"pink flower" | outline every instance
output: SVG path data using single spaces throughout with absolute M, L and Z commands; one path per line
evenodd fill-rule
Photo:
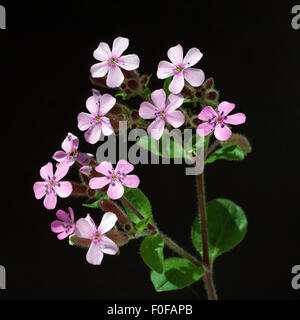
M 157 73 L 157 77 L 160 79 L 164 79 L 173 76 L 172 82 L 170 83 L 169 88 L 170 92 L 177 94 L 181 92 L 184 86 L 184 79 L 191 85 L 195 87 L 200 86 L 203 82 L 205 78 L 204 73 L 201 69 L 189 68 L 194 65 L 201 59 L 203 55 L 198 48 L 191 48 L 183 59 L 183 50 L 182 46 L 178 44 L 178 45 L 170 48 L 167 53 L 169 58 L 172 63 L 164 60 L 159 63 Z
M 115 105 L 116 99 L 109 94 L 100 95 L 100 92 L 96 90 L 93 90 L 93 96 L 89 97 L 86 102 L 86 106 L 90 114 L 82 112 L 78 115 L 78 128 L 82 131 L 87 130 L 85 133 L 85 138 L 88 143 L 94 144 L 98 141 L 102 131 L 105 136 L 111 135 L 114 131 L 112 126 L 108 117 L 105 117 L 105 114 Z
M 91 189 L 100 189 L 110 183 L 107 193 L 108 197 L 114 200 L 121 198 L 123 196 L 124 190 L 123 185 L 124 185 L 130 188 L 137 188 L 140 182 L 139 178 L 135 175 L 128 175 L 134 168 L 134 166 L 125 160 L 119 160 L 116 166 L 115 170 L 110 162 L 104 161 L 99 164 L 95 169 L 98 172 L 104 175 L 104 177 L 94 177 L 89 181 L 89 185 Z
M 90 166 L 82 166 L 80 169 L 80 173 L 87 176 L 90 176 L 92 171 L 92 167 Z
M 232 133 L 230 129 L 226 124 L 237 125 L 244 123 L 246 120 L 246 116 L 242 113 L 238 113 L 231 115 L 227 115 L 235 108 L 235 104 L 224 101 L 218 105 L 217 112 L 210 106 L 205 106 L 199 114 L 198 118 L 207 122 L 200 124 L 197 128 L 197 134 L 200 136 L 205 136 L 209 134 L 214 130 L 214 134 L 216 139 L 223 141 L 227 140 L 231 137 Z
M 51 230 L 56 233 L 60 233 L 56 237 L 60 240 L 64 239 L 69 235 L 73 233 L 75 229 L 74 216 L 73 208 L 69 207 L 69 213 L 66 213 L 66 212 L 62 210 L 57 210 L 56 215 L 59 220 L 56 220 L 51 223 Z
M 51 161 L 44 166 L 40 170 L 40 174 L 44 181 L 42 182 L 36 182 L 33 187 L 36 199 L 40 199 L 45 196 L 44 203 L 43 201 L 44 206 L 48 209 L 54 209 L 56 205 L 57 201 L 57 195 L 62 198 L 68 197 L 72 192 L 72 184 L 67 181 L 60 181 L 67 173 L 70 167 L 64 163 L 58 164 L 55 174 L 53 176 L 53 166 Z
M 106 84 L 107 86 L 112 88 L 119 87 L 122 83 L 124 79 L 124 76 L 120 68 L 130 71 L 138 68 L 140 63 L 138 55 L 132 54 L 121 56 L 124 51 L 128 48 L 129 42 L 128 38 L 118 37 L 113 41 L 112 52 L 107 43 L 101 42 L 98 47 L 93 54 L 94 58 L 102 62 L 93 65 L 90 70 L 93 78 L 99 78 L 104 77 L 108 73 Z
M 59 162 L 59 163 L 63 162 L 68 165 L 70 166 L 74 164 L 75 160 L 79 162 L 82 165 L 88 165 L 90 158 L 94 156 L 91 154 L 78 152 L 79 140 L 76 136 L 71 133 L 68 133 L 68 134 L 64 141 L 63 141 L 61 146 L 64 151 L 56 151 L 52 158 Z
M 175 128 L 179 127 L 185 122 L 185 118 L 184 114 L 180 110 L 175 110 L 182 105 L 184 99 L 182 95 L 170 94 L 166 103 L 166 95 L 164 89 L 160 89 L 154 91 L 151 95 L 151 97 L 153 104 L 146 102 L 141 103 L 140 107 L 139 112 L 140 117 L 147 119 L 155 119 L 150 125 L 147 130 L 149 135 L 155 139 L 159 140 L 163 134 L 165 126 L 165 122 L 167 122 Z
M 117 220 L 117 216 L 113 213 L 107 211 L 103 216 L 102 220 L 98 228 L 96 226 L 93 220 L 89 214 L 84 218 L 79 219 L 76 223 L 75 234 L 79 237 L 89 239 L 93 240 L 92 241 L 87 253 L 86 258 L 87 262 L 94 265 L 100 265 L 102 261 L 104 252 L 106 254 L 115 255 L 118 251 L 118 246 L 109 238 L 104 235 L 107 232 L 112 229 L 115 224 Z

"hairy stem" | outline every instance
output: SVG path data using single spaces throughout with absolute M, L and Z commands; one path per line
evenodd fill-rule
M 212 267 L 209 256 L 208 241 L 207 221 L 206 208 L 205 190 L 204 181 L 204 173 L 197 176 L 198 198 L 199 212 L 200 224 L 202 239 L 203 263 L 205 267 L 205 273 L 203 278 L 205 285 L 206 290 L 209 300 L 217 300 L 217 296 L 212 277 Z
M 159 235 L 163 238 L 165 244 L 171 249 L 179 255 L 188 260 L 194 264 L 199 267 L 203 266 L 202 262 L 200 261 L 195 257 L 186 251 L 171 239 L 166 235 L 163 232 L 159 231 Z
M 198 267 L 203 266 L 202 262 L 200 261 L 196 258 L 186 251 L 166 235 L 163 232 L 159 231 L 157 227 L 149 223 L 148 222 L 147 228 L 153 233 L 157 233 L 163 238 L 164 242 L 168 247 L 174 251 L 180 256 L 187 259 Z M 123 196 L 121 199 L 122 203 L 123 203 L 129 207 L 139 219 L 143 220 L 144 218 L 140 212 L 126 199 Z
M 217 148 L 220 143 L 220 142 L 219 140 L 215 140 L 210 146 L 207 151 L 206 154 L 206 158 Z

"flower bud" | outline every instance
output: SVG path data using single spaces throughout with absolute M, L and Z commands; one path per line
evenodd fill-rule
M 72 183 L 72 191 L 71 195 L 74 196 L 86 196 L 87 194 L 87 186 L 86 186 L 82 184 Z
M 80 173 L 86 176 L 90 176 L 93 168 L 90 166 L 84 166 L 80 168 Z

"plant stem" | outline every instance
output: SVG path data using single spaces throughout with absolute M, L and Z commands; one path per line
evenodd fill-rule
M 217 148 L 220 143 L 220 142 L 219 140 L 215 140 L 210 146 L 207 151 L 206 154 L 206 158 Z
M 200 224 L 202 239 L 203 263 L 205 267 L 205 273 L 203 278 L 205 285 L 206 290 L 209 300 L 217 300 L 217 296 L 212 277 L 212 267 L 210 262 L 208 244 L 207 218 L 206 211 L 205 187 L 204 184 L 204 173 L 197 176 L 198 198 Z
M 180 256 L 187 259 L 188 260 L 194 264 L 199 267 L 203 266 L 203 263 L 186 251 L 166 235 L 163 232 L 159 231 L 157 227 L 149 223 L 148 222 L 147 228 L 154 233 L 158 233 L 163 239 L 166 245 Z M 140 212 L 126 199 L 122 196 L 121 200 L 124 204 L 128 206 L 139 219 L 143 220 L 144 218 Z
M 203 267 L 203 263 L 186 251 L 176 243 L 170 238 L 166 235 L 160 231 L 159 230 L 159 234 L 163 239 L 165 244 L 171 249 L 184 258 L 185 258 L 194 264 L 199 267 Z

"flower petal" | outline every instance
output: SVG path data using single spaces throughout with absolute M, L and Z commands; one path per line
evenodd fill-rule
M 122 83 L 124 79 L 124 76 L 120 68 L 116 65 L 112 66 L 111 66 L 108 72 L 107 80 L 106 83 L 108 87 L 112 88 L 119 87 Z
M 207 122 L 201 124 L 197 127 L 196 132 L 200 137 L 206 136 L 211 133 L 214 129 L 214 126 L 211 124 Z
M 128 175 L 122 180 L 122 184 L 126 186 L 126 187 L 133 188 L 137 188 L 140 182 L 140 178 L 139 180 L 138 176 L 134 175 Z
M 91 127 L 86 131 L 84 135 L 87 142 L 91 144 L 94 144 L 98 142 L 101 135 L 101 124 L 99 123 Z
M 61 146 L 64 151 L 68 153 L 69 152 L 74 151 L 72 150 L 77 150 L 79 146 L 79 138 L 73 134 L 72 133 L 68 133 L 67 137 L 63 141 Z
M 94 58 L 100 61 L 104 61 L 108 59 L 112 54 L 110 49 L 107 43 L 101 41 L 98 47 L 94 52 L 93 54 Z
M 88 165 L 90 163 L 90 159 L 94 156 L 93 155 L 86 153 L 77 152 L 76 157 L 75 157 L 77 162 L 81 164 L 83 166 Z
M 128 48 L 129 44 L 129 39 L 122 37 L 116 37 L 118 38 L 114 39 L 112 49 L 112 54 L 117 57 L 120 57 L 124 51 Z
M 57 201 L 57 196 L 55 192 L 51 192 L 47 194 L 46 195 L 44 199 L 43 203 L 45 207 L 46 208 L 50 210 L 55 208 Z
M 90 178 L 89 185 L 91 189 L 100 189 L 107 185 L 109 182 L 110 184 L 110 179 L 106 177 L 95 177 L 91 179 Z
M 182 63 L 183 61 L 183 49 L 181 45 L 179 43 L 178 45 L 170 48 L 167 53 L 168 57 L 173 64 L 177 65 Z
M 238 125 L 244 123 L 245 123 L 246 119 L 246 118 L 245 114 L 241 113 L 237 113 L 232 115 L 227 116 L 227 118 L 223 120 L 225 121 L 223 122 L 234 125 Z
M 165 89 L 160 89 L 153 91 L 151 94 L 151 98 L 154 104 L 160 111 L 163 110 L 164 110 L 166 102 L 166 94 L 164 90 Z
M 214 109 L 210 106 L 206 106 L 206 108 L 205 106 L 199 114 L 198 117 L 199 120 L 209 121 L 208 120 L 212 118 L 212 116 L 215 116 L 217 118 L 218 116 Z
M 165 125 L 165 121 L 162 119 L 158 118 L 152 122 L 149 126 L 147 130 L 148 134 L 153 138 L 156 140 L 158 140 L 162 137 Z
M 97 229 L 97 228 L 95 223 L 91 216 L 89 215 L 91 214 L 87 214 L 86 218 L 85 219 L 91 226 L 94 231 L 95 233 Z
M 150 103 L 148 102 L 142 102 L 139 109 L 139 116 L 144 119 L 154 119 L 156 117 L 155 114 L 158 110 L 157 108 Z
M 57 181 L 58 181 L 62 179 L 68 172 L 70 168 L 68 164 L 64 162 L 57 164 L 57 168 L 55 174 L 54 174 L 56 182 Z
M 105 136 L 108 136 L 114 133 L 114 130 L 112 126 L 109 118 L 107 117 L 102 117 L 101 124 L 102 131 Z
M 116 245 L 114 241 L 113 241 L 109 238 L 105 236 L 103 236 L 101 237 L 102 251 L 103 253 L 111 255 L 115 255 L 119 250 L 118 246 Z
M 86 258 L 87 262 L 93 265 L 100 265 L 102 261 L 104 255 L 102 251 L 102 246 L 101 248 L 100 244 L 92 242 L 86 255 Z
M 78 122 L 78 126 L 79 130 L 84 131 L 88 129 L 91 125 L 93 120 L 93 116 L 90 114 L 84 112 L 80 112 L 77 118 Z
M 35 194 L 35 198 L 37 199 L 41 199 L 46 193 L 46 191 L 45 182 L 38 182 L 34 183 L 33 189 Z
M 118 61 L 118 65 L 122 68 L 129 71 L 137 69 L 139 67 L 140 61 L 139 57 L 135 54 L 128 54 L 130 55 L 125 55 L 119 58 Z
M 222 116 L 226 116 L 235 108 L 235 104 L 227 102 L 228 101 L 225 101 L 221 102 L 218 106 L 218 111 Z M 223 115 L 222 113 L 223 111 Z
M 48 162 L 47 164 L 40 169 L 40 176 L 45 180 L 49 178 L 47 177 L 52 177 L 53 175 L 53 166 L 51 162 Z
M 97 98 L 94 96 L 90 96 L 86 101 L 86 107 L 91 114 L 95 116 L 98 115 L 99 111 L 99 101 L 100 97 L 98 98 Z
M 97 166 L 95 168 L 96 171 L 103 174 L 103 175 L 107 175 L 112 173 L 114 171 L 113 167 L 111 163 L 107 161 L 104 161 L 102 162 Z
M 56 212 L 56 214 L 57 218 L 64 222 L 68 222 L 70 219 L 70 218 L 66 212 L 60 209 Z
M 187 53 L 185 56 L 183 61 L 186 66 L 186 67 L 190 67 L 194 65 L 199 62 L 203 55 L 198 48 L 191 48 Z
M 119 181 L 114 181 L 113 185 L 112 183 L 111 183 L 108 189 L 107 193 L 108 197 L 114 200 L 118 199 L 122 197 L 124 193 L 124 189 L 122 185 Z
M 132 164 L 125 160 L 119 160 L 116 166 L 115 172 L 121 171 L 119 172 L 127 174 L 134 170 L 134 166 Z
M 74 212 L 72 208 L 70 207 L 68 207 L 69 212 L 71 220 L 74 221 Z
M 100 109 L 101 115 L 104 115 L 111 110 L 111 108 L 115 105 L 116 101 L 116 98 L 109 94 L 103 94 L 100 98 Z
M 174 128 L 177 128 L 184 124 L 185 120 L 185 116 L 184 115 L 181 111 L 177 110 L 175 111 L 173 111 L 166 114 L 166 121 L 171 124 Z
M 200 86 L 204 82 L 205 78 L 204 72 L 200 69 L 193 68 L 189 68 L 184 70 L 184 77 L 187 82 L 192 86 L 196 87 Z
M 59 162 L 61 162 L 68 159 L 68 155 L 63 151 L 58 151 L 51 157 L 55 160 Z
M 104 62 L 97 63 L 91 66 L 90 71 L 91 74 L 93 78 L 99 78 L 104 77 L 107 73 L 109 69 L 108 63 L 106 61 Z
M 64 231 L 57 235 L 57 238 L 60 240 L 62 240 L 69 236 L 69 235 L 73 233 L 73 230 L 71 229 L 67 230 L 69 231 Z
M 63 181 L 58 183 L 60 184 L 55 186 L 55 191 L 59 197 L 63 198 L 67 198 L 72 192 L 72 184 L 70 182 L 66 181 Z
M 229 127 L 225 125 L 224 124 L 223 128 L 221 124 L 217 124 L 215 130 L 214 134 L 216 139 L 221 141 L 225 141 L 229 139 L 231 137 L 232 133 Z
M 51 231 L 57 233 L 63 232 L 65 231 L 65 227 L 63 226 L 63 222 L 61 221 L 56 220 L 52 222 L 51 225 Z
M 110 212 L 106 212 L 103 216 L 99 226 L 98 229 L 98 231 L 102 234 L 104 234 L 113 228 L 116 223 L 118 219 L 116 215 L 114 213 Z
M 170 94 L 167 100 L 166 109 L 165 108 L 166 113 L 174 111 L 181 106 L 184 100 L 184 97 L 180 94 Z
M 96 231 L 96 227 L 95 229 L 92 224 L 91 224 L 84 218 L 80 218 L 76 223 L 75 230 L 75 234 L 79 237 L 88 239 L 92 239 Z
M 172 80 L 169 86 L 169 89 L 171 93 L 177 94 L 181 92 L 184 86 L 184 77 L 182 72 L 180 72 L 174 75 Z
M 157 72 L 157 77 L 160 79 L 164 79 L 169 77 L 173 75 L 174 73 L 175 66 L 169 62 L 164 60 L 159 62 Z

